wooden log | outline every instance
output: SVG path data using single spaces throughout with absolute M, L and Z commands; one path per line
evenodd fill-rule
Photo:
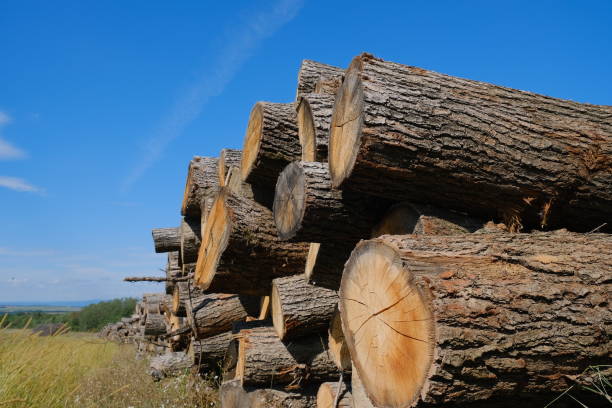
M 338 376 L 336 367 L 329 358 L 326 349 L 325 340 L 318 336 L 299 339 L 284 344 L 276 334 L 272 326 L 262 326 L 264 327 L 242 328 L 232 342 L 224 365 L 225 369 L 224 380 L 240 380 L 243 385 L 253 385 L 290 384 L 297 385 L 308 382 L 317 382 L 330 380 Z
M 221 150 L 220 155 L 219 153 L 218 171 L 219 186 L 222 187 L 226 185 L 228 180 L 229 170 L 233 167 L 240 167 L 240 164 L 242 156 L 242 151 L 238 149 L 230 149 L 226 148 Z
M 356 370 L 370 399 L 378 407 L 414 407 L 449 404 L 461 406 L 470 402 L 519 401 L 535 405 L 550 401 L 551 396 L 569 388 L 568 376 L 578 375 L 587 367 L 609 361 L 610 341 L 607 335 L 612 328 L 612 313 L 608 304 L 612 286 L 612 236 L 605 234 L 574 234 L 563 230 L 549 233 L 515 234 L 486 233 L 450 236 L 388 235 L 360 243 L 353 252 L 344 270 L 340 291 L 340 308 L 345 338 Z
M 144 327 L 143 336 L 157 336 L 162 335 L 166 333 L 166 329 L 165 320 L 162 314 L 156 313 L 147 313 L 146 317 L 144 321 Z
M 149 374 L 157 380 L 159 380 L 163 378 L 176 376 L 187 373 L 191 366 L 191 362 L 185 352 L 170 352 L 151 358 L 150 363 Z
M 177 227 L 175 228 L 157 228 L 152 230 L 152 235 L 156 254 L 157 253 L 161 253 L 175 251 L 180 249 L 180 237 L 179 228 Z
M 271 296 L 262 296 L 261 298 L 260 307 L 260 311 L 257 320 L 265 320 L 269 318 L 270 317 L 271 301 Z
M 612 107 L 583 104 L 444 75 L 414 67 L 384 61 L 364 53 L 351 62 L 335 103 L 330 136 L 329 161 L 333 186 L 397 200 L 417 200 L 489 217 L 501 216 L 516 230 L 521 224 L 538 227 L 563 225 L 581 231 L 588 231 L 610 220 L 612 208 Z
M 181 244 L 180 248 L 181 254 L 181 258 L 184 264 L 196 262 L 201 241 L 201 221 L 199 217 L 198 218 L 184 217 L 181 222 L 180 232 L 181 240 Z
M 286 165 L 293 161 L 301 159 L 301 149 L 298 136 L 297 117 L 294 104 L 258 102 L 251 111 L 242 151 L 241 172 L 242 180 L 254 185 L 273 187 L 280 173 Z
M 342 330 L 342 325 L 341 316 L 337 307 L 335 308 L 328 330 L 328 345 L 330 357 L 337 367 L 341 372 L 350 373 L 352 364 L 350 355 Z
M 195 273 L 196 284 L 204 290 L 217 292 L 247 294 L 261 296 L 268 295 L 271 289 L 271 283 L 273 278 L 303 273 L 309 244 L 283 242 L 278 239 L 271 211 L 261 205 L 230 193 L 225 189 L 220 192 L 215 201 L 206 224 Z
M 229 182 L 226 187 L 231 193 L 249 200 L 253 200 L 267 208 L 271 209 L 273 205 L 274 193 L 274 186 L 269 186 L 259 185 L 255 186 L 243 181 L 241 177 L 240 168 L 235 167 L 231 169 L 228 175 Z
M 315 92 L 315 87 L 318 81 L 322 79 L 327 80 L 340 79 L 344 74 L 344 70 L 340 68 L 310 60 L 303 60 L 298 73 L 298 80 L 296 96 L 296 101 L 302 95 Z
M 161 303 L 165 294 L 159 293 L 144 293 L 143 296 L 143 302 L 145 314 L 150 313 L 157 314 L 161 313 Z
M 315 407 L 316 401 L 316 389 L 312 387 L 305 387 L 298 390 L 274 389 L 269 388 L 263 389 L 257 389 L 249 393 L 250 408 L 268 408 L 272 407 L 277 408 L 311 408 Z
M 180 244 L 179 246 L 179 251 L 168 252 L 167 262 L 165 271 L 167 279 L 174 279 L 182 276 L 182 268 L 179 264 L 180 252 Z M 166 294 L 172 294 L 174 290 L 174 281 L 166 281 L 165 288 Z
M 173 315 L 184 317 L 186 316 L 186 305 L 189 300 L 189 282 L 178 282 L 174 288 L 172 300 L 172 308 L 171 310 Z
M 222 408 L 251 408 L 250 399 L 248 393 L 244 389 L 239 381 L 235 380 L 233 381 L 227 381 L 221 384 L 219 391 L 219 397 Z
M 200 339 L 192 338 L 189 346 L 188 355 L 193 365 L 201 369 L 210 369 L 217 368 L 219 364 L 224 358 L 227 350 L 232 339 L 232 331 L 228 331 L 223 333 Z
M 272 285 L 271 301 L 273 325 L 278 336 L 281 340 L 287 340 L 307 335 L 311 335 L 327 330 L 338 301 L 338 294 L 332 290 L 308 284 L 302 273 L 298 275 L 274 279 Z
M 315 85 L 314 94 L 327 94 L 333 96 L 335 96 L 340 87 L 342 83 L 342 77 L 337 77 L 339 78 L 334 78 L 330 79 L 326 78 L 320 78 Z
M 188 167 L 188 173 L 181 211 L 181 215 L 196 218 L 200 218 L 201 214 L 201 201 L 209 190 L 219 186 L 218 173 L 218 158 L 195 156 L 191 161 Z
M 281 172 L 277 183 L 274 204 L 274 219 L 279 238 L 299 242 L 316 242 L 321 243 L 342 241 L 352 246 L 360 239 L 369 237 L 372 229 L 383 215 L 389 203 L 385 201 L 362 197 L 332 189 L 328 163 L 298 161 L 290 164 Z
M 346 383 L 332 382 L 325 382 L 320 385 L 317 395 L 317 399 L 316 408 L 352 408 L 353 406 L 352 396 L 350 390 Z
M 244 320 L 249 316 L 257 316 L 259 304 L 259 298 L 256 297 L 214 293 L 196 296 L 192 299 L 191 306 L 186 306 L 188 323 L 194 330 L 198 334 L 198 338 L 205 338 L 231 330 L 233 322 Z
M 301 160 L 306 161 L 327 162 L 329 133 L 334 101 L 335 97 L 331 95 L 311 94 L 307 94 L 299 98 L 297 105 L 297 114 L 298 134 L 301 147 Z

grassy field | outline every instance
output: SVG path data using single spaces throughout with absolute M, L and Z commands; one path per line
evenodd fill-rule
M 135 407 L 218 407 L 214 380 L 204 380 L 188 375 L 155 383 L 148 374 L 146 360 L 136 360 L 133 345 L 119 345 L 102 340 L 90 334 L 70 333 L 48 337 L 33 336 L 28 329 L 13 330 L 0 328 L 0 408 L 11 407 L 43 407 L 47 408 L 62 407 Z

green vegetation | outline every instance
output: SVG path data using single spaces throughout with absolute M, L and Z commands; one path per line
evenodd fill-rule
M 47 313 L 42 311 L 32 312 L 20 312 L 8 314 L 5 321 L 5 325 L 10 325 L 11 328 L 23 328 L 29 322 L 29 327 L 33 328 L 40 324 L 47 323 L 65 323 L 74 331 L 98 331 L 106 324 L 115 322 L 132 314 L 137 300 L 133 298 L 122 298 L 109 301 L 101 302 L 87 306 L 78 311 L 69 313 Z

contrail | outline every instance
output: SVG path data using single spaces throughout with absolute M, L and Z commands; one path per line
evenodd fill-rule
M 201 113 L 203 107 L 211 98 L 221 94 L 226 86 L 263 40 L 270 36 L 296 16 L 303 4 L 303 0 L 280 0 L 270 9 L 249 16 L 248 22 L 239 26 L 232 26 L 233 32 L 230 38 L 225 41 L 228 45 L 208 67 L 201 74 L 198 81 L 189 88 L 187 92 L 179 98 L 146 145 L 142 156 L 123 183 L 121 191 L 128 191 L 159 158 L 168 145 L 181 134 L 186 127 Z

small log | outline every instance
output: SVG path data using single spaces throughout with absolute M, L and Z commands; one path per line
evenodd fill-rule
M 183 264 L 192 263 L 196 262 L 201 241 L 201 232 L 200 217 L 196 218 L 184 217 L 181 222 L 180 232 L 181 240 L 181 244 L 180 248 Z
M 230 149 L 226 148 L 221 150 L 220 155 L 219 153 L 218 171 L 219 186 L 222 187 L 226 185 L 228 181 L 229 170 L 233 167 L 240 167 L 240 164 L 242 156 L 242 151 L 237 149 Z
M 180 251 L 180 247 L 178 251 L 168 252 L 167 262 L 165 271 L 167 279 L 172 279 L 167 281 L 165 287 L 166 294 L 172 294 L 174 289 L 174 279 L 182 276 L 182 269 L 179 265 Z
M 353 408 L 353 403 L 350 388 L 343 381 L 342 383 L 336 382 L 325 382 L 320 385 L 317 395 L 317 399 L 316 408 Z
M 217 196 L 206 224 L 195 273 L 196 284 L 204 290 L 211 292 L 237 293 L 264 296 L 270 293 L 273 278 L 303 273 L 309 244 L 282 242 L 277 238 L 271 211 L 257 203 L 229 193 L 225 188 Z
M 155 357 L 151 358 L 149 372 L 156 380 L 160 380 L 163 378 L 176 376 L 187 373 L 191 366 L 191 362 L 185 352 L 171 352 Z
M 306 161 L 327 162 L 329 132 L 333 108 L 334 99 L 333 95 L 307 94 L 298 99 L 297 110 L 297 114 L 298 134 L 301 147 L 301 160 Z
M 175 285 L 172 297 L 172 308 L 171 310 L 173 315 L 184 317 L 186 316 L 186 305 L 189 300 L 189 282 L 180 282 Z
M 219 364 L 224 358 L 227 350 L 232 339 L 232 331 L 228 331 L 223 333 L 200 339 L 192 338 L 188 352 L 189 357 L 193 365 L 201 369 L 210 369 L 217 368 Z
M 310 60 L 303 60 L 298 73 L 298 80 L 296 96 L 296 101 L 302 95 L 315 92 L 315 87 L 318 81 L 322 79 L 327 80 L 339 79 L 343 77 L 344 73 L 343 69 L 329 65 Z
M 227 294 L 212 293 L 196 296 L 192 298 L 191 305 L 186 304 L 188 323 L 198 335 L 198 338 L 205 338 L 231 330 L 233 322 L 244 320 L 249 316 L 257 316 L 259 304 L 259 299 L 256 297 Z
M 219 390 L 219 397 L 222 408 L 251 408 L 250 399 L 248 393 L 244 389 L 240 381 L 235 380 L 233 381 L 229 381 L 223 382 Z
M 161 313 L 161 303 L 165 295 L 161 293 L 147 293 L 143 295 L 143 302 L 145 314 L 150 313 L 157 314 Z
M 209 190 L 218 187 L 219 183 L 217 170 L 218 162 L 218 158 L 195 156 L 191 161 L 188 167 L 188 173 L 181 211 L 181 215 L 196 218 L 201 218 L 201 204 L 202 200 Z
M 269 318 L 270 316 L 270 311 L 271 307 L 270 302 L 270 296 L 262 296 L 260 306 L 260 312 L 257 320 L 264 320 Z
M 273 324 L 278 337 L 282 340 L 286 340 L 313 334 L 324 331 L 328 328 L 338 301 L 338 296 L 335 291 L 311 285 L 306 282 L 303 274 L 274 279 L 272 285 L 271 303 Z
M 271 326 L 256 326 L 248 328 L 242 328 L 231 343 L 224 364 L 224 381 L 235 380 L 240 380 L 243 385 L 274 385 L 287 384 L 298 385 L 308 382 L 318 382 L 330 380 L 338 376 L 337 368 L 327 354 L 325 340 L 318 336 L 300 339 L 285 343 L 280 340 Z
M 241 170 L 242 180 L 254 185 L 274 187 L 279 174 L 286 165 L 293 161 L 301 159 L 301 149 L 298 136 L 297 117 L 294 104 L 258 102 L 251 111 L 242 151 Z
M 175 228 L 158 228 L 152 230 L 152 235 L 156 254 L 157 253 L 161 253 L 175 251 L 180 249 L 180 237 L 179 228 L 177 227 Z
M 165 320 L 162 314 L 156 313 L 147 313 L 146 317 L 144 321 L 144 330 L 143 332 L 144 336 L 157 336 L 162 335 L 166 333 L 166 329 Z
M 496 402 L 519 401 L 536 406 L 572 385 L 566 378 L 579 374 L 588 366 L 605 364 L 609 361 L 610 345 L 608 335 L 612 314 L 607 302 L 612 289 L 612 236 L 605 234 L 579 234 L 557 231 L 549 233 L 515 234 L 491 233 L 448 236 L 390 235 L 360 243 L 353 252 L 344 270 L 340 291 L 340 307 L 344 335 L 356 370 L 370 399 L 376 406 L 395 407 L 415 407 L 450 404 L 462 406 L 470 402 L 485 402 L 493 406 Z
M 342 325 L 341 316 L 336 306 L 336 308 L 329 325 L 328 334 L 328 344 L 330 357 L 341 372 L 350 373 L 352 364 L 350 354 L 342 330 Z
M 422 69 L 384 61 L 363 53 L 352 61 L 336 99 L 330 134 L 329 159 L 331 176 L 334 187 L 399 201 L 407 200 L 433 203 L 439 207 L 454 208 L 488 218 L 501 216 L 511 228 L 567 226 L 579 231 L 588 231 L 609 221 L 612 208 L 612 107 L 583 104 L 440 74 Z
M 127 277 L 123 278 L 123 281 L 128 282 L 168 282 L 169 280 L 168 278 L 164 277 Z M 171 280 L 169 281 L 173 281 L 175 280 Z

